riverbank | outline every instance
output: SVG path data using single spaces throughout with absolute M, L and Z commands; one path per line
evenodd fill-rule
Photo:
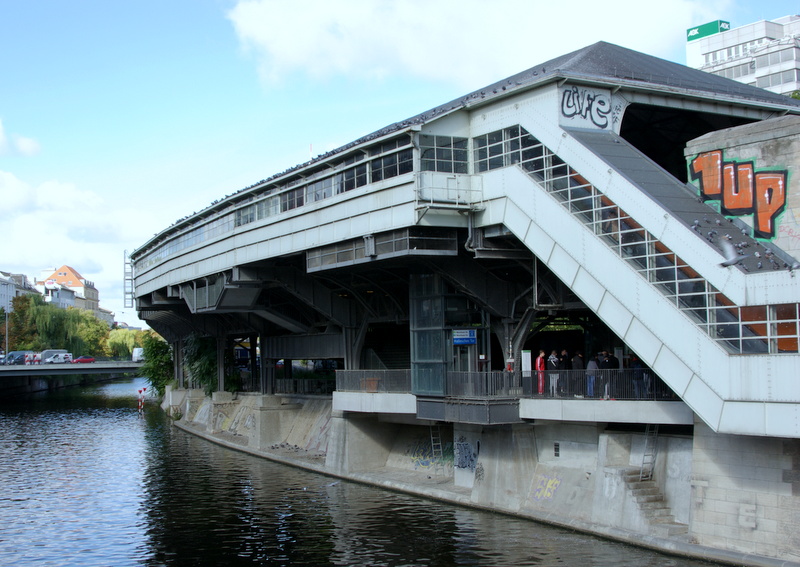
M 401 416 L 334 412 L 330 397 L 233 396 L 222 391 L 207 399 L 200 391 L 168 391 L 162 406 L 176 417 L 175 426 L 221 445 L 307 470 L 432 499 L 509 514 L 676 555 L 737 565 L 775 566 L 796 564 L 783 559 L 699 545 L 687 528 L 690 506 L 681 504 L 691 498 L 691 462 L 685 462 L 693 441 L 679 435 L 663 435 L 656 489 L 643 488 L 627 478 L 643 441 L 638 433 L 602 431 L 595 426 L 553 423 L 487 427 L 458 425 L 449 427 Z M 437 435 L 443 441 L 440 455 L 434 449 Z M 550 454 L 553 438 L 561 439 Z

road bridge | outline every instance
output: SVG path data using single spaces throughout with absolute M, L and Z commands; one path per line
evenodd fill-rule
M 118 375 L 138 372 L 143 367 L 143 362 L 117 361 L 101 362 L 83 364 L 49 364 L 27 365 L 16 365 L 0 366 L 0 380 L 6 377 L 39 377 L 73 375 L 99 374 Z

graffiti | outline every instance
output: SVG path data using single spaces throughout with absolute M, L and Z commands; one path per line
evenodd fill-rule
M 561 483 L 561 478 L 544 476 L 539 479 L 536 487 L 533 492 L 533 500 L 548 500 L 552 499 Z
M 755 237 L 771 240 L 776 234 L 775 220 L 783 213 L 786 203 L 786 192 L 787 170 L 773 170 L 755 171 L 753 161 L 724 161 L 722 149 L 697 155 L 690 163 L 690 173 L 693 180 L 698 181 L 702 198 L 706 200 L 716 200 L 720 202 L 720 213 L 729 216 L 740 216 L 752 214 Z
M 797 245 L 800 238 L 800 231 L 794 229 L 794 228 L 783 225 L 779 227 L 779 234 L 784 236 L 793 241 L 795 246 Z
M 433 466 L 433 456 L 432 447 L 429 439 L 423 438 L 418 438 L 411 446 L 407 452 L 408 453 L 415 468 L 429 468 Z
M 478 463 L 475 470 L 475 481 L 480 482 L 484 479 L 485 473 L 484 468 L 482 463 Z
M 456 468 L 467 469 L 474 473 L 477 462 L 477 452 L 473 451 L 472 445 L 462 436 L 456 442 L 454 448 L 454 465 Z
M 609 123 L 609 115 L 611 112 L 611 105 L 608 95 L 587 89 L 581 89 L 575 86 L 563 90 L 561 100 L 561 111 L 563 116 L 567 118 L 573 118 L 577 116 L 585 120 L 590 120 L 597 128 L 605 129 Z

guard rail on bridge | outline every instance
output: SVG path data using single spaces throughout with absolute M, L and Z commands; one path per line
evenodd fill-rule
M 143 366 L 143 362 L 119 361 L 112 361 L 108 362 L 82 363 L 49 364 L 0 366 L 0 379 L 5 377 L 34 376 L 46 376 L 82 375 L 89 374 L 117 374 L 136 373 Z

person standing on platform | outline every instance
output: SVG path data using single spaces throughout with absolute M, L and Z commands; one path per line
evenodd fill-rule
M 571 395 L 570 387 L 571 389 L 570 372 L 570 361 L 568 353 L 566 349 L 562 349 L 559 359 L 559 382 L 560 388 L 559 395 Z
M 595 398 L 595 381 L 599 368 L 596 356 L 591 356 L 586 367 L 586 396 L 590 398 Z
M 535 364 L 535 369 L 537 373 L 537 391 L 538 395 L 544 395 L 545 369 L 546 365 L 545 360 L 545 351 L 540 349 L 539 355 L 536 359 Z
M 576 352 L 571 361 L 572 372 L 571 373 L 571 385 L 572 393 L 576 396 L 582 396 L 585 390 L 584 381 L 585 383 L 584 362 L 582 353 Z
M 558 371 L 559 367 L 559 359 L 556 350 L 553 350 L 547 360 L 547 367 L 548 373 L 550 394 L 552 398 L 558 397 L 558 387 L 559 375 Z

